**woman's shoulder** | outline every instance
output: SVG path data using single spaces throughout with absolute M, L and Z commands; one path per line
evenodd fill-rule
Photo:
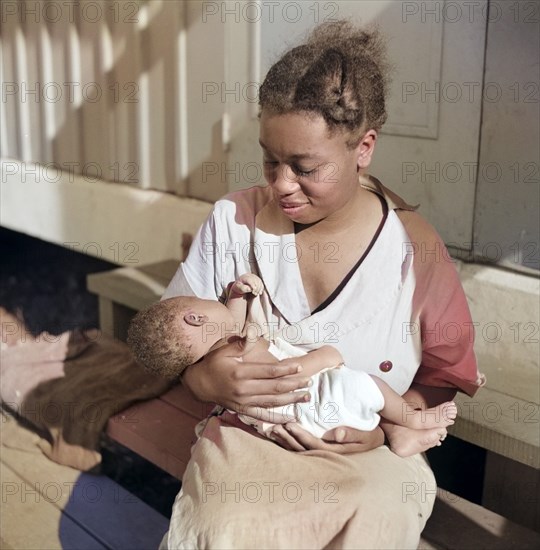
M 405 229 L 410 239 L 411 243 L 423 244 L 425 246 L 429 244 L 442 243 L 442 238 L 432 224 L 429 223 L 421 214 L 416 211 L 400 209 L 395 209 L 395 212 Z
M 214 206 L 214 215 L 221 219 L 234 219 L 235 224 L 240 224 L 253 225 L 256 214 L 267 204 L 273 199 L 272 189 L 268 186 L 256 186 L 231 192 L 219 199 Z
M 404 228 L 407 235 L 407 241 L 405 249 L 413 258 L 414 271 L 417 278 L 417 286 L 420 290 L 428 287 L 436 280 L 447 285 L 447 289 L 458 284 L 458 278 L 456 261 L 450 254 L 442 238 L 434 227 L 422 216 L 418 212 L 403 210 L 394 210 Z
M 272 200 L 273 196 L 270 186 L 266 185 L 264 186 L 253 186 L 248 188 L 230 192 L 225 195 L 216 202 L 216 206 L 223 208 L 234 206 L 236 209 L 254 211 L 258 211 L 263 208 L 266 204 Z
M 420 214 L 417 211 L 420 205 L 411 205 L 399 195 L 384 185 L 375 177 L 371 175 L 360 177 L 360 185 L 377 193 L 385 199 L 389 209 L 394 211 L 401 222 L 409 238 L 411 243 L 419 243 L 429 244 L 442 243 L 442 239 L 435 228 Z

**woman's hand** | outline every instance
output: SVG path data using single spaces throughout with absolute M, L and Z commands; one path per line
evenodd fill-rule
M 341 454 L 345 454 L 363 452 L 376 448 L 384 444 L 384 434 L 381 428 L 378 427 L 371 431 L 362 431 L 347 427 L 340 427 L 332 429 L 325 433 L 322 439 L 315 437 L 295 423 L 289 423 L 274 426 L 272 430 L 272 439 L 285 448 L 294 451 L 317 450 L 327 450 Z
M 224 347 L 210 353 L 197 363 L 187 368 L 182 376 L 182 383 L 201 401 L 216 403 L 226 408 L 269 422 L 287 422 L 291 417 L 282 417 L 264 409 L 309 400 L 309 392 L 296 390 L 308 388 L 309 377 L 304 377 L 299 374 L 301 370 L 299 365 L 288 361 L 284 364 L 278 363 L 255 363 L 243 362 L 239 357 L 231 355 L 231 351 Z

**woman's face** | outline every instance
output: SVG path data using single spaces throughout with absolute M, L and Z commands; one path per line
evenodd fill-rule
M 314 116 L 298 113 L 276 115 L 262 110 L 260 122 L 260 143 L 263 150 L 264 170 L 265 178 L 273 190 L 276 201 L 285 215 L 294 222 L 305 224 L 314 223 L 323 219 L 337 217 L 341 211 L 358 193 L 358 174 L 369 165 L 377 134 L 372 130 L 366 133 L 356 148 L 351 149 L 346 146 L 347 135 L 340 133 L 330 136 L 326 122 L 319 114 Z

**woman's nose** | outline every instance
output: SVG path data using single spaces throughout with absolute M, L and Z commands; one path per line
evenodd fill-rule
M 299 186 L 295 173 L 289 166 L 283 165 L 275 168 L 269 182 L 278 194 L 283 195 L 291 194 L 298 190 Z

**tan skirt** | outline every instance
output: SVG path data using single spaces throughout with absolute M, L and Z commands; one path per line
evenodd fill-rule
M 385 446 L 363 453 L 342 455 L 326 451 L 291 452 L 262 437 L 238 420 L 237 416 L 226 412 L 222 416 L 210 418 L 200 438 L 192 450 L 192 457 L 184 475 L 182 489 L 175 501 L 169 531 L 159 548 L 178 549 L 258 549 L 281 548 L 285 549 L 348 548 L 417 548 L 421 533 L 433 507 L 436 487 L 434 476 L 422 454 L 400 459 Z

